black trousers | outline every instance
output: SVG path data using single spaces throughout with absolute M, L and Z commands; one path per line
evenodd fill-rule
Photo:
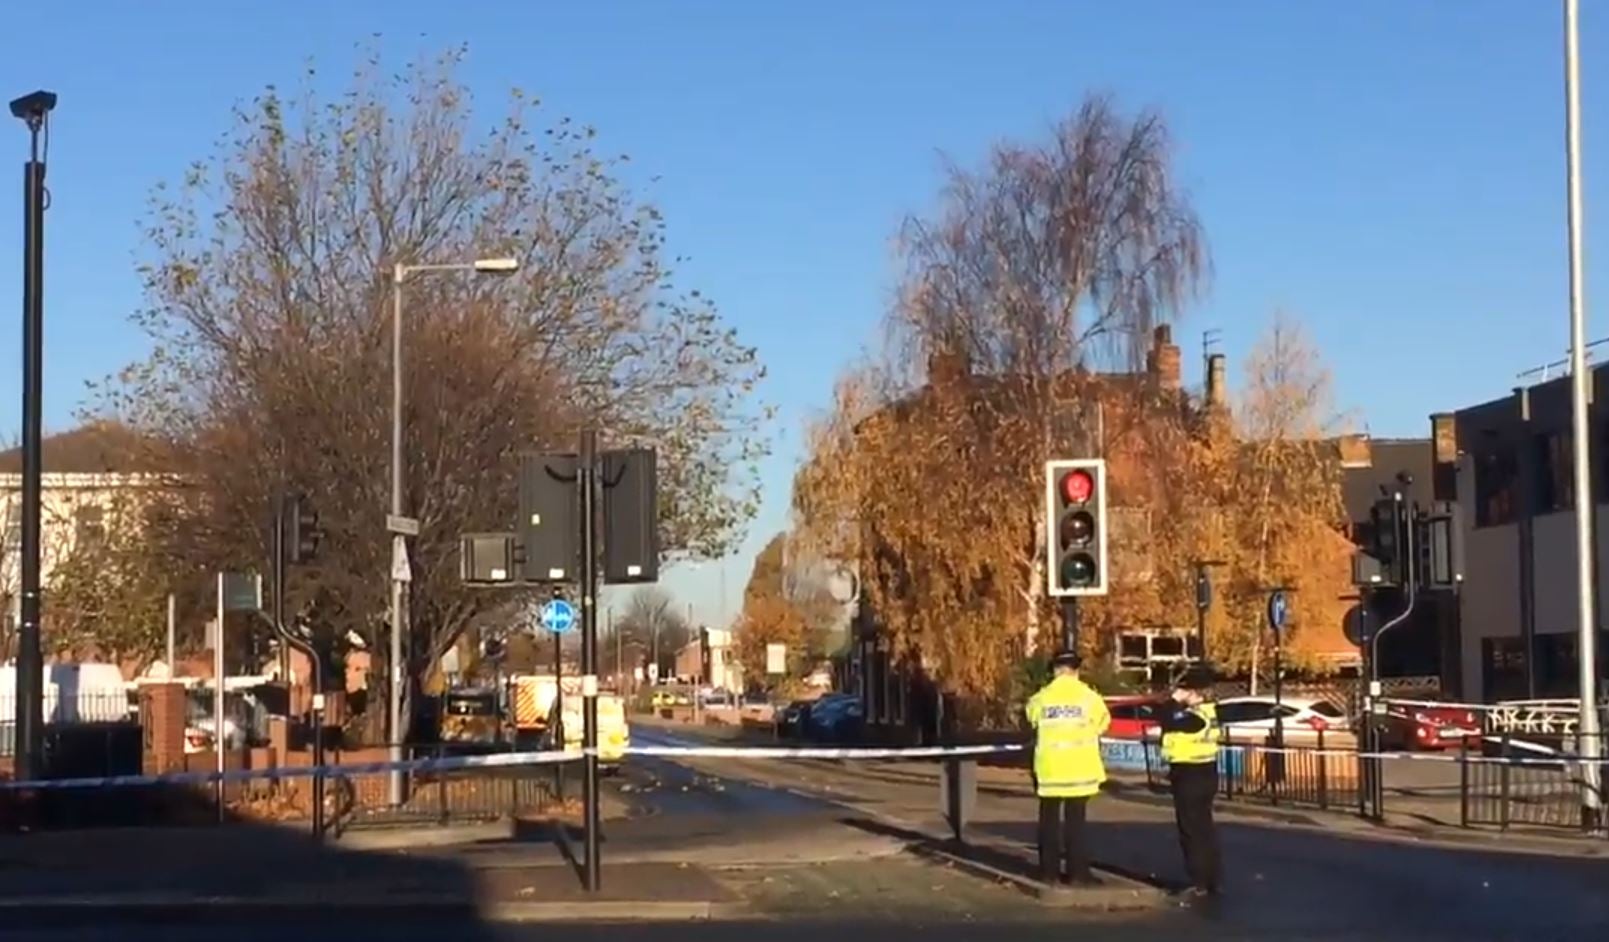
M 1039 828 L 1038 833 L 1040 876 L 1047 883 L 1088 879 L 1090 875 L 1086 833 L 1086 820 L 1088 797 L 1074 798 L 1039 797 Z M 1064 859 L 1066 864 L 1065 877 L 1062 868 Z
M 1221 865 L 1219 847 L 1213 816 L 1213 805 L 1218 785 L 1217 762 L 1195 764 L 1177 764 L 1170 767 L 1170 781 L 1178 831 L 1189 879 L 1194 887 L 1216 893 L 1219 887 Z

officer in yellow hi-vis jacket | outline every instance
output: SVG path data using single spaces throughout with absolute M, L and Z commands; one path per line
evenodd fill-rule
M 1047 883 L 1067 882 L 1086 885 L 1097 882 L 1090 871 L 1085 825 L 1088 799 L 1097 794 L 1106 777 L 1100 750 L 1100 738 L 1110 725 L 1110 714 L 1102 697 L 1077 676 L 1081 660 L 1076 653 L 1064 652 L 1053 659 L 1054 678 L 1031 698 L 1027 706 L 1027 719 L 1035 731 L 1034 770 L 1039 806 L 1039 859 L 1042 879 Z M 1065 853 L 1066 871 L 1061 872 Z
M 1161 753 L 1168 766 L 1179 837 L 1191 885 L 1191 896 L 1216 895 L 1219 891 L 1220 869 L 1219 848 L 1213 818 L 1213 805 L 1218 783 L 1218 762 L 1220 730 L 1214 703 L 1209 700 L 1214 677 L 1210 669 L 1200 665 L 1187 671 L 1174 690 L 1171 702 L 1158 720 L 1162 731 Z

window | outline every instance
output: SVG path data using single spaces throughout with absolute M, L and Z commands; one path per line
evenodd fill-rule
M 1109 710 L 1110 715 L 1113 720 L 1133 720 L 1139 718 L 1139 704 L 1110 705 Z
M 1490 444 L 1487 450 L 1476 455 L 1474 460 L 1475 488 L 1475 527 L 1497 526 L 1513 522 L 1517 515 L 1516 498 L 1518 475 L 1516 455 L 1512 447 Z
M 1152 657 L 1182 657 L 1185 651 L 1184 638 L 1176 636 L 1158 635 L 1152 639 Z
M 1538 514 L 1565 510 L 1573 507 L 1573 450 L 1570 438 L 1562 431 L 1535 435 L 1533 442 L 1536 470 L 1533 490 L 1534 508 Z
M 1232 724 L 1256 722 L 1273 718 L 1273 704 L 1259 701 L 1223 703 L 1218 708 L 1218 718 L 1221 724 Z
M 97 505 L 80 506 L 74 513 L 77 543 L 81 545 L 93 545 L 102 542 L 106 537 L 104 509 Z
M 1312 706 L 1311 711 L 1326 718 L 1335 719 L 1345 718 L 1345 713 L 1336 705 L 1326 701 L 1320 701 Z

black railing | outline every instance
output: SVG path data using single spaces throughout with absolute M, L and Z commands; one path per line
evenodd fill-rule
M 1460 748 L 1460 820 L 1464 827 L 1493 826 L 1506 829 L 1512 825 L 1586 830 L 1592 823 L 1583 812 L 1588 784 L 1585 767 L 1575 758 L 1582 753 L 1581 735 L 1517 738 L 1504 734 L 1475 742 L 1467 741 Z M 1596 779 L 1600 808 L 1603 803 L 1603 778 L 1609 770 L 1600 765 Z M 1601 744 L 1609 748 L 1609 735 L 1602 736 Z
M 1361 771 L 1358 757 L 1353 747 L 1338 748 L 1326 741 L 1321 730 L 1314 745 L 1286 743 L 1282 749 L 1268 743 L 1238 741 L 1222 744 L 1218 764 L 1220 796 L 1226 800 L 1313 807 L 1323 810 L 1356 807 L 1359 803 Z M 1155 791 L 1167 788 L 1167 764 L 1162 760 L 1158 743 L 1147 739 L 1144 743 L 1147 783 Z
M 498 767 L 411 772 L 403 776 L 403 802 L 393 806 L 389 799 L 389 773 L 330 776 L 326 789 L 327 816 L 337 831 L 352 827 L 438 824 L 442 825 L 497 821 L 550 808 L 559 792 L 556 775 L 562 764 L 544 766 Z M 434 745 L 411 747 L 404 753 L 411 759 L 436 758 L 456 754 L 450 747 Z

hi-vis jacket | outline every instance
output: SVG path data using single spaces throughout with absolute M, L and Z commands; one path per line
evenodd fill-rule
M 1172 722 L 1164 723 L 1161 747 L 1163 758 L 1169 765 L 1202 765 L 1216 762 L 1219 750 L 1219 731 L 1215 704 L 1207 701 L 1197 706 L 1180 710 Z
M 1100 738 L 1110 726 L 1110 714 L 1101 696 L 1077 677 L 1061 677 L 1053 680 L 1030 699 L 1026 711 L 1028 720 L 1035 730 L 1034 768 L 1038 795 L 1043 798 L 1073 798 L 1093 796 L 1107 778 L 1100 752 Z

